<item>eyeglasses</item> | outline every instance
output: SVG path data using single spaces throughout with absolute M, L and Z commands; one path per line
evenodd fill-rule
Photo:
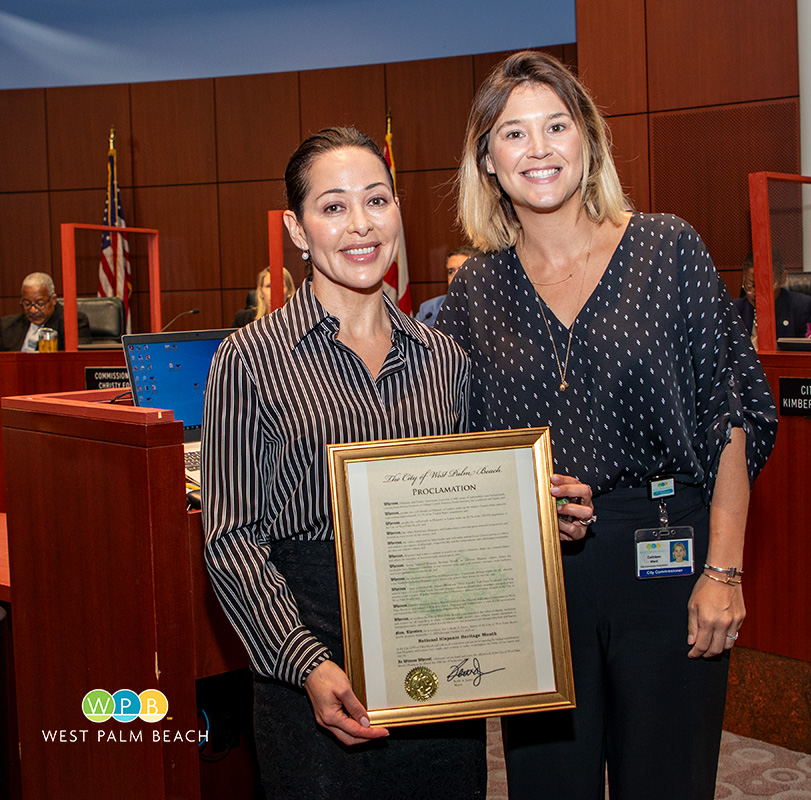
M 742 287 L 745 292 L 750 292 L 755 290 L 755 286 L 754 282 L 743 282 Z
M 50 301 L 50 298 L 44 300 L 31 301 L 25 300 L 20 300 L 20 306 L 24 309 L 22 310 L 28 311 L 34 308 L 40 311 L 44 310 Z

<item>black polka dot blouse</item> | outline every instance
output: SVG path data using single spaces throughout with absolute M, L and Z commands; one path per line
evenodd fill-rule
M 579 477 L 598 495 L 620 487 L 638 487 L 657 474 L 673 474 L 686 483 L 702 486 L 710 497 L 721 453 L 732 427 L 742 427 L 746 432 L 748 469 L 753 480 L 773 448 L 777 424 L 775 404 L 762 368 L 701 238 L 689 224 L 671 215 L 634 214 L 603 276 L 574 322 L 565 391 L 560 391 L 561 375 L 550 337 L 550 330 L 563 365 L 569 333 L 544 303 L 546 327 L 539 298 L 513 249 L 470 259 L 455 277 L 436 324 L 439 329 L 451 335 L 469 354 L 472 365 L 470 425 L 474 432 L 549 425 L 556 471 Z

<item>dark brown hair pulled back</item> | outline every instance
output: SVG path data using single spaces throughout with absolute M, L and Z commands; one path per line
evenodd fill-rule
M 393 182 L 389 168 L 377 144 L 370 138 L 353 127 L 328 127 L 302 141 L 289 160 L 285 173 L 285 188 L 289 209 L 300 219 L 307 194 L 309 190 L 309 173 L 315 158 L 335 150 L 354 147 L 367 150 L 380 160 L 385 168 L 390 186 L 394 194 Z

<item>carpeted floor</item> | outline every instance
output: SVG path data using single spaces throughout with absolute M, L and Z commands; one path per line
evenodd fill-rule
M 504 765 L 504 755 L 501 738 L 500 718 L 487 718 L 487 745 L 488 777 L 487 800 L 507 800 L 508 796 L 507 790 L 506 773 Z
M 726 732 L 723 733 L 715 798 L 718 800 L 811 800 L 811 755 L 790 750 Z M 488 787 L 487 800 L 508 800 L 508 796 L 498 720 L 491 718 L 488 722 Z
M 750 798 L 784 800 L 811 800 L 811 755 L 792 751 L 784 748 L 725 732 L 723 732 L 715 800 L 746 800 Z

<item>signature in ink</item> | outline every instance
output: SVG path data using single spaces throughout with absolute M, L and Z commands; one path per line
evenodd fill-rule
M 503 671 L 505 668 L 498 668 L 485 671 L 481 669 L 480 663 L 478 657 L 473 657 L 472 662 L 472 666 L 466 668 L 466 664 L 471 660 L 467 658 L 452 666 L 447 676 L 446 681 L 450 682 L 456 678 L 469 678 L 473 675 L 473 686 L 479 686 L 483 676 L 499 671 Z

